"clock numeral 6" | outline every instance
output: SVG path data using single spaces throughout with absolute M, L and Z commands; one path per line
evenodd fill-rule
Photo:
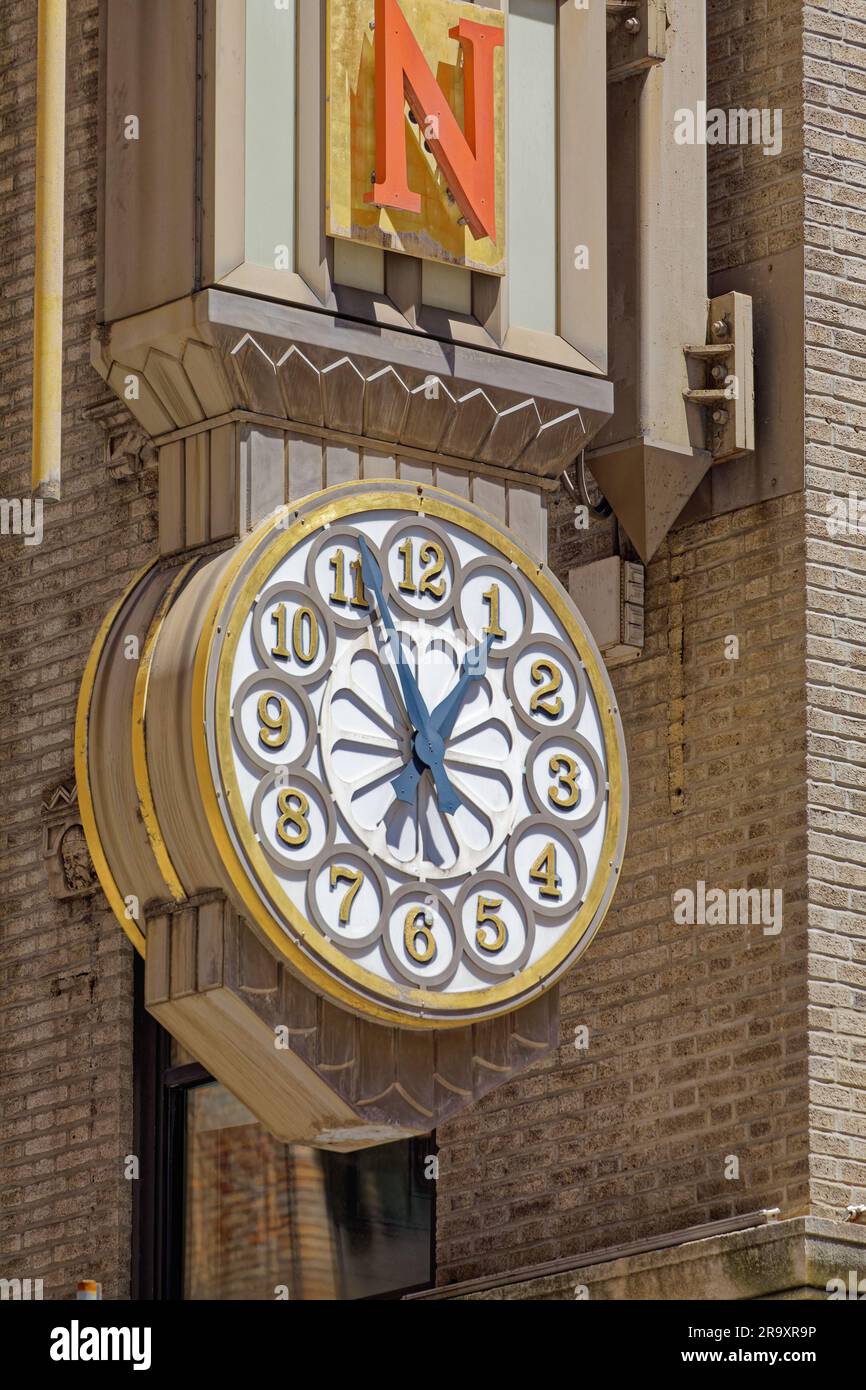
M 344 925 L 349 924 L 350 914 L 354 900 L 364 880 L 364 876 L 362 872 L 347 866 L 331 865 L 330 870 L 330 886 L 332 890 L 341 882 L 346 882 L 351 885 L 343 898 L 339 912 L 339 922 Z
M 534 714 L 540 712 L 552 719 L 559 718 L 563 711 L 563 699 L 556 693 L 562 688 L 563 678 L 561 670 L 552 660 L 540 659 L 533 662 L 531 668 L 532 683 L 540 687 L 532 696 L 530 702 L 530 712 Z
M 308 816 L 310 808 L 309 798 L 297 788 L 286 788 L 280 792 L 277 800 L 278 812 L 276 831 L 278 836 L 283 843 L 292 848 L 300 847 L 309 840 L 311 831 Z
M 420 563 L 428 566 L 421 575 L 420 583 L 417 587 L 413 577 L 414 571 L 414 542 L 408 538 L 397 550 L 403 561 L 403 576 L 399 583 L 400 591 L 412 594 L 428 594 L 437 600 L 443 598 L 446 590 L 446 581 L 442 576 L 445 564 L 445 557 L 441 545 L 431 541 L 421 543 L 419 555 Z
M 556 850 L 553 842 L 548 842 L 531 866 L 529 876 L 533 882 L 539 884 L 539 896 L 556 901 L 562 901 L 561 880 L 556 869 Z
M 489 898 L 479 895 L 477 902 L 476 921 L 477 925 L 476 936 L 476 944 L 480 949 L 490 953 L 496 953 L 503 949 L 507 941 L 507 930 L 504 922 L 497 914 L 503 904 L 503 898 Z M 491 941 L 487 939 L 485 932 L 487 926 L 492 927 L 495 935 Z
M 557 778 L 557 782 L 548 789 L 548 799 L 555 807 L 565 810 L 571 809 L 578 804 L 580 797 L 580 788 L 577 782 L 578 768 L 576 760 L 567 754 L 562 753 L 551 756 L 549 763 L 550 775 Z
M 427 908 L 411 907 L 406 916 L 404 927 L 404 945 L 409 956 L 420 964 L 428 964 L 436 954 L 436 944 L 431 930 L 432 924 L 432 914 Z M 423 949 L 418 950 L 418 938 L 424 942 Z
M 259 742 L 268 749 L 279 750 L 287 744 L 291 728 L 291 715 L 287 699 L 273 692 L 265 692 L 259 698 L 257 708 L 258 717 L 261 727 L 259 733 Z M 277 714 L 271 714 L 271 708 L 274 703 L 277 708 Z
M 296 610 L 292 623 L 292 650 L 288 650 L 288 608 L 285 602 L 277 605 L 271 614 L 271 620 L 276 628 L 276 644 L 270 649 L 273 656 L 287 660 L 293 655 L 302 664 L 309 665 L 315 660 L 319 646 L 319 624 L 315 613 L 310 607 L 301 607 Z

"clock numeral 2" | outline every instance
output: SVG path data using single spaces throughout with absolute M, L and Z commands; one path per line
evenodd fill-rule
M 286 788 L 280 792 L 277 800 L 278 814 L 276 830 L 278 837 L 283 843 L 292 848 L 298 848 L 309 841 L 311 831 L 308 817 L 310 808 L 309 798 L 297 788 Z
M 501 898 L 488 898 L 480 895 L 477 901 L 476 922 L 476 944 L 480 949 L 489 953 L 499 952 L 507 943 L 507 930 L 504 922 L 497 914 L 504 902 Z M 487 940 L 484 929 L 489 925 L 494 931 L 493 940 Z
M 364 880 L 364 876 L 362 872 L 347 866 L 332 865 L 330 869 L 330 886 L 332 890 L 341 882 L 346 882 L 351 885 L 343 898 L 339 912 L 339 922 L 345 926 L 349 923 L 352 906 L 355 898 Z
M 412 539 L 407 539 L 397 550 L 403 560 L 403 576 L 398 586 L 401 591 L 411 594 L 427 594 L 438 600 L 443 598 L 446 588 L 446 581 L 442 576 L 445 563 L 443 548 L 435 542 L 427 541 L 421 544 L 419 555 L 421 565 L 427 564 L 427 569 L 422 573 L 418 587 L 414 581 L 414 545 Z
M 560 901 L 562 897 L 561 886 L 561 879 L 556 872 L 556 850 L 553 842 L 548 842 L 530 868 L 529 876 L 532 881 L 539 884 L 539 897 Z
M 532 696 L 530 702 L 530 713 L 536 713 L 540 711 L 552 719 L 559 718 L 563 711 L 563 699 L 556 693 L 561 689 L 563 682 L 562 672 L 553 661 L 543 659 L 532 662 L 531 677 L 533 684 L 541 686 Z
M 369 608 L 363 583 L 362 570 L 360 559 L 353 560 L 350 564 L 353 592 L 350 600 L 345 591 L 345 556 L 343 548 L 338 548 L 329 561 L 329 565 L 334 571 L 334 585 L 330 598 L 331 602 L 340 605 L 350 604 L 353 608 Z
M 271 614 L 271 619 L 277 630 L 276 643 L 271 649 L 271 654 L 276 657 L 287 660 L 293 655 L 302 664 L 309 665 L 315 660 L 319 646 L 319 624 L 315 613 L 310 607 L 300 607 L 295 612 L 292 624 L 292 651 L 287 648 L 288 630 L 288 609 L 286 603 L 280 603 Z
M 260 723 L 259 740 L 268 749 L 277 750 L 286 746 L 291 728 L 291 718 L 290 709 L 286 698 L 273 692 L 266 692 L 259 697 L 257 711 Z M 279 712 L 275 715 L 270 713 L 271 702 L 275 703 Z
M 412 907 L 406 915 L 404 927 L 404 942 L 405 948 L 410 957 L 420 964 L 430 963 L 436 953 L 436 944 L 431 930 L 432 916 L 426 908 Z M 424 949 L 419 951 L 417 943 L 419 937 L 424 943 Z

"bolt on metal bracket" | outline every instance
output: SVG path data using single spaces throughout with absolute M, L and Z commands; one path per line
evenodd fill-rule
M 666 40 L 667 18 L 665 0 L 606 0 L 608 83 L 621 81 L 664 61 L 667 49 Z
M 703 385 L 691 384 L 683 393 L 685 400 L 707 410 L 707 446 L 716 465 L 755 450 L 755 434 L 752 298 L 734 291 L 709 301 L 708 343 L 683 348 L 690 367 L 689 378 L 703 379 Z

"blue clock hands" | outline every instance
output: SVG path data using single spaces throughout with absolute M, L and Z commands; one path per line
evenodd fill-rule
M 461 804 L 460 798 L 448 776 L 444 764 L 444 739 L 433 724 L 413 672 L 404 657 L 398 633 L 384 596 L 381 571 L 363 534 L 359 534 L 359 541 L 363 580 L 366 587 L 373 593 L 380 616 L 389 636 L 408 721 L 414 731 L 412 768 L 418 767 L 418 781 L 426 766 L 430 770 L 436 789 L 440 809 L 447 814 L 454 814 Z
M 491 633 L 484 644 L 465 654 L 456 684 L 430 714 L 430 723 L 444 745 L 452 733 L 467 694 L 472 684 L 486 673 L 487 659 L 494 637 Z M 418 784 L 423 773 L 423 766 L 416 757 L 404 767 L 392 784 L 398 800 L 409 802 L 413 800 Z

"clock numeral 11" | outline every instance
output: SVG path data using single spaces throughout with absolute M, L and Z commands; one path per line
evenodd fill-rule
M 331 602 L 343 606 L 348 605 L 358 608 L 369 608 L 363 583 L 361 561 L 357 558 L 351 562 L 349 567 L 352 577 L 352 594 L 350 599 L 345 590 L 346 574 L 345 554 L 343 548 L 338 548 L 327 563 L 334 571 L 334 585 L 330 598 Z

